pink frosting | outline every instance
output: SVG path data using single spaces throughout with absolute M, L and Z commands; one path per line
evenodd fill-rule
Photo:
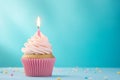
M 36 34 L 29 39 L 28 40 L 24 45 L 26 47 L 22 48 L 22 52 L 25 54 L 46 54 L 44 53 L 48 54 L 51 54 L 52 52 L 52 48 L 49 42 L 47 37 L 41 33 L 40 32 L 40 36 L 39 37 L 37 33 L 34 33 Z

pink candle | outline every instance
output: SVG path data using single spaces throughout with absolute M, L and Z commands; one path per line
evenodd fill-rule
M 40 34 L 40 29 L 38 29 L 38 36 L 42 36 Z
M 37 33 L 38 31 L 38 36 L 40 36 L 40 28 L 39 30 L 40 26 L 40 17 L 38 15 L 37 19 L 37 23 L 36 21 L 38 29 Z

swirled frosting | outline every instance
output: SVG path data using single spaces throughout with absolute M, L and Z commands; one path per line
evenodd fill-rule
M 38 36 L 37 32 L 33 35 L 35 36 L 33 36 L 29 39 L 28 40 L 24 45 L 24 48 L 22 48 L 22 52 L 25 54 L 51 54 L 52 52 L 52 48 L 49 42 L 47 37 L 41 33 L 40 32 L 40 36 Z

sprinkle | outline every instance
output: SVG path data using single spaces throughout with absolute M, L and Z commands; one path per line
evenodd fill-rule
M 88 79 L 88 77 L 84 77 L 84 79 Z
M 59 76 L 57 79 L 58 80 L 62 80 Z
M 76 67 L 72 69 L 72 72 L 78 72 L 79 71 L 79 67 Z
M 17 68 L 13 69 L 17 72 L 20 70 Z
M 86 71 L 85 69 L 84 73 L 88 73 L 87 69 Z
M 120 75 L 120 71 L 118 72 L 116 73 Z
M 103 72 L 101 71 L 103 70 L 98 70 L 99 73 Z
M 12 71 L 15 72 L 15 70 Z
M 18 72 L 19 71 L 18 68 L 14 68 L 13 71 L 14 72 Z
M 95 71 L 101 73 L 103 71 L 99 68 L 95 68 Z
M 12 77 L 13 75 L 11 72 L 10 76 Z
M 91 69 L 87 68 L 84 70 L 84 73 L 88 73 L 90 70 Z
M 85 69 L 84 72 L 84 73 L 88 73 L 89 71 L 89 69 Z
M 3 74 L 8 74 L 8 72 L 9 71 L 5 70 L 4 69 Z
M 93 80 L 93 78 L 91 77 L 89 77 L 88 80 Z
M 108 76 L 104 76 L 104 80 L 108 80 Z
M 95 70 L 98 71 L 100 69 L 96 67 Z

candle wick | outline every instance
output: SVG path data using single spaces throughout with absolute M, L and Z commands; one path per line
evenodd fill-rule
M 37 26 L 38 29 L 41 27 Z

